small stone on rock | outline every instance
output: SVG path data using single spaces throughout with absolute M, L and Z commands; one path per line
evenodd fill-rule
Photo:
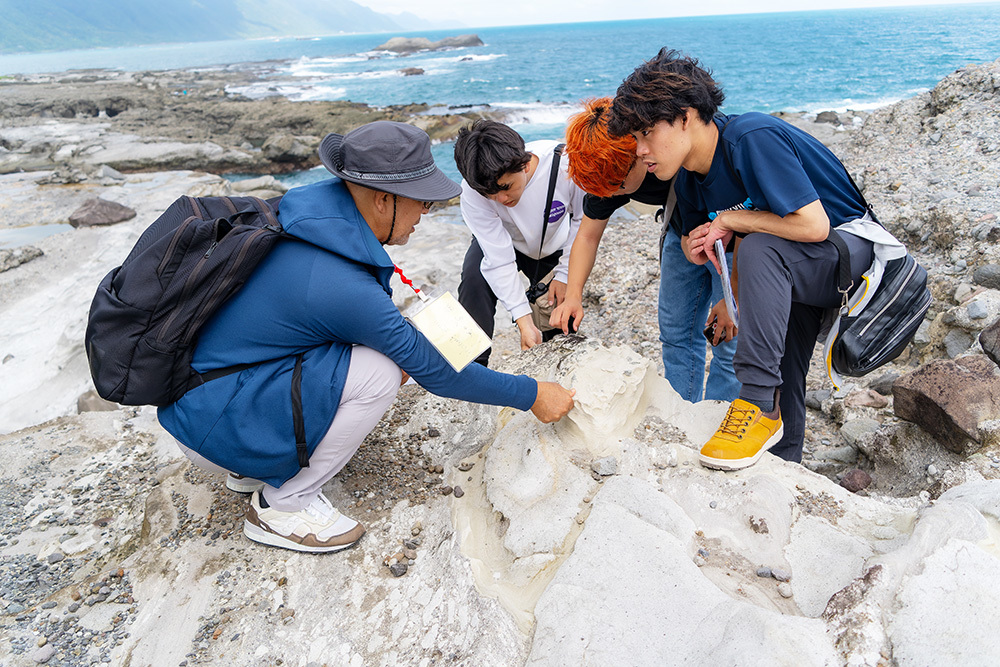
M 774 579 L 781 582 L 788 582 L 791 578 L 791 574 L 783 569 L 777 568 L 771 568 L 771 574 Z
M 844 488 L 852 492 L 856 493 L 868 487 L 872 481 L 871 477 L 866 471 L 859 469 L 853 469 L 846 472 L 840 481 L 840 485 Z
M 47 563 L 52 564 L 58 563 L 65 559 L 65 555 L 60 552 L 52 552 L 47 558 Z
M 458 465 L 458 469 L 463 472 L 467 472 L 467 471 L 471 470 L 474 465 L 472 462 L 464 462 Z
M 407 573 L 408 567 L 405 563 L 395 563 L 389 567 L 390 571 L 394 577 L 399 577 L 404 575 Z
M 460 498 L 465 495 L 464 494 L 464 490 L 460 486 L 456 486 L 455 488 L 454 486 L 454 495 L 456 498 Z
M 447 486 L 442 486 L 440 489 L 441 494 L 446 496 L 451 494 L 453 490 L 454 489 L 450 486 L 445 485 Z
M 609 456 L 592 461 L 591 466 L 592 471 L 597 474 L 603 476 L 609 476 L 617 473 L 618 463 L 615 457 Z
M 970 319 L 975 320 L 986 318 L 989 314 L 987 308 L 979 301 L 972 301 L 967 305 L 966 310 Z
M 772 576 L 772 572 L 770 568 L 766 566 L 762 566 L 757 569 L 756 573 L 758 577 L 765 578 L 769 578 Z
M 791 585 L 787 583 L 781 583 L 776 587 L 780 595 L 785 598 L 791 598 L 793 595 L 793 593 Z

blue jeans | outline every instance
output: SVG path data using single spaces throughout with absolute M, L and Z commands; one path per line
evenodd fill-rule
M 711 263 L 696 265 L 689 262 L 683 254 L 680 237 L 671 229 L 665 237 L 661 265 L 661 278 L 659 294 L 659 326 L 665 377 L 683 399 L 693 402 L 702 400 L 702 391 L 705 384 L 706 339 L 703 334 L 708 313 L 712 306 L 723 298 L 721 280 Z M 738 341 L 734 339 L 714 347 L 704 398 L 731 401 L 738 397 L 740 386 L 733 369 L 733 358 Z M 727 257 L 732 267 L 732 254 Z

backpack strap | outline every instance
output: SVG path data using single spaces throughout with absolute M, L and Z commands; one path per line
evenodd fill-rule
M 561 156 L 565 143 L 559 143 L 553 150 L 553 157 L 550 171 L 546 203 L 544 211 L 544 215 L 542 231 L 539 248 L 538 259 L 541 259 L 543 245 L 549 221 L 554 193 L 558 177 Z M 532 287 L 538 283 L 538 265 L 536 262 L 534 273 L 531 283 Z
M 303 409 L 302 404 L 301 384 L 303 353 L 297 355 L 292 377 L 291 392 L 293 424 L 298 462 L 301 469 L 309 466 L 309 458 L 306 440 Z
M 553 149 L 553 158 L 550 173 L 543 223 L 542 233 L 540 243 L 539 256 L 541 256 L 542 248 L 551 212 L 551 208 L 558 176 L 561 155 L 565 144 L 561 143 Z
M 827 240 L 831 241 L 836 248 L 839 256 L 838 291 L 841 295 L 842 299 L 841 304 L 841 315 L 846 317 L 848 310 L 848 305 L 849 293 L 853 286 L 853 281 L 851 277 L 851 259 L 849 251 L 844 240 L 832 225 Z

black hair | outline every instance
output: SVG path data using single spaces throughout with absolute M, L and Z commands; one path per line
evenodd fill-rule
M 526 152 L 524 140 L 516 131 L 501 123 L 487 119 L 478 119 L 469 126 L 462 128 L 459 132 L 455 143 L 454 158 L 459 171 L 468 184 L 477 192 L 485 196 L 493 195 L 501 191 L 497 181 L 506 174 L 521 171 L 531 158 L 531 154 Z
M 685 114 L 688 108 L 695 109 L 703 123 L 710 123 L 725 97 L 721 88 L 712 77 L 711 71 L 703 68 L 696 59 L 685 56 L 674 50 L 663 47 L 657 56 L 636 68 L 620 85 L 612 106 L 608 127 L 610 133 L 619 136 L 646 129 L 662 120 L 671 123 Z

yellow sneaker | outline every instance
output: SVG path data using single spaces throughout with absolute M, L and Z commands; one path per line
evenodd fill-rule
M 699 457 L 702 464 L 709 468 L 725 470 L 736 470 L 751 466 L 760 458 L 763 453 L 779 441 L 783 433 L 783 425 L 777 405 L 771 417 L 761 411 L 759 407 L 741 399 L 736 399 L 730 406 L 722 423 L 715 433 L 701 449 Z

